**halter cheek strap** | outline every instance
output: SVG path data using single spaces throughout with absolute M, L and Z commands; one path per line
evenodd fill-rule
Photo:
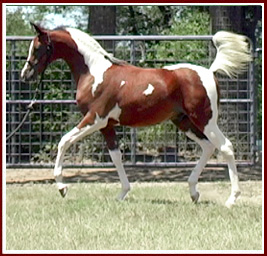
M 46 53 L 47 57 L 45 65 L 46 63 L 46 65 L 49 64 L 50 59 L 53 53 L 54 49 L 49 33 L 47 33 L 47 37 L 48 43 L 46 46 Z
M 52 56 L 54 48 L 50 37 L 49 33 L 47 33 L 48 41 L 48 43 L 46 47 L 47 47 L 47 53 L 49 54 L 49 58 Z

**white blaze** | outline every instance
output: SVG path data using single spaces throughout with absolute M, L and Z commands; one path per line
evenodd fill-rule
M 24 74 L 27 69 L 29 65 L 28 61 L 29 61 L 33 53 L 33 50 L 34 42 L 32 39 L 32 41 L 29 48 L 29 52 L 28 56 L 27 61 L 24 66 L 21 72 L 21 77 L 24 77 Z

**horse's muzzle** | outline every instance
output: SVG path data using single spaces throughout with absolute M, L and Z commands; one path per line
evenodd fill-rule
M 21 76 L 21 80 L 24 82 L 28 82 L 36 79 L 37 77 L 37 72 L 34 72 L 36 71 L 32 68 L 27 69 L 23 70 L 22 69 Z

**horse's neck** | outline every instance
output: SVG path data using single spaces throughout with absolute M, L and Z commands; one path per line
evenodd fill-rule
M 98 73 L 100 73 L 110 67 L 111 63 L 108 59 L 105 58 L 105 54 L 108 54 L 94 39 L 82 32 L 78 30 L 74 29 L 67 29 L 71 36 L 72 42 L 70 41 L 63 46 L 59 44 L 60 49 L 56 50 L 61 54 L 56 58 L 60 58 L 65 60 L 69 66 L 77 84 L 81 76 L 85 74 L 90 74 L 96 77 Z
M 74 41 L 78 48 L 78 52 L 84 57 L 84 60 L 87 66 L 91 69 L 93 65 L 100 63 L 98 62 L 103 62 L 108 54 L 100 45 L 96 40 L 87 34 L 77 29 L 69 28 L 65 29 L 70 33 L 72 40 Z
M 66 55 L 60 58 L 64 60 L 65 60 L 69 67 L 76 83 L 77 85 L 81 75 L 88 74 L 90 73 L 89 68 L 85 63 L 83 57 L 83 56 L 77 54 L 73 56 L 71 55 Z
M 103 55 L 99 55 L 93 56 L 83 55 L 79 52 L 78 51 L 75 55 L 70 58 L 65 58 L 65 60 L 69 66 L 71 70 L 73 76 L 78 87 L 78 85 L 79 81 L 82 76 L 87 75 L 91 75 L 95 78 L 95 82 L 97 83 L 102 81 L 102 77 L 105 71 L 112 65 L 110 61 L 106 59 Z

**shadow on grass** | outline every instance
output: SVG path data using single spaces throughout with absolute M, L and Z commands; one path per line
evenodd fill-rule
M 167 199 L 160 199 L 140 198 L 135 198 L 131 197 L 126 199 L 128 203 L 134 203 L 139 204 L 140 202 L 141 201 L 150 204 L 161 205 L 165 205 L 180 206 L 188 203 L 193 205 L 197 207 L 204 206 L 213 206 L 217 205 L 217 203 L 213 201 L 203 200 L 205 201 L 200 201 L 197 203 L 192 202 L 188 196 L 188 201 L 183 201 L 179 200 L 179 198 L 173 200 Z
M 136 168 L 128 167 L 126 171 L 128 178 L 131 183 L 136 182 L 186 182 L 193 168 L 148 168 L 134 167 Z M 99 168 L 97 169 L 82 169 L 82 171 L 79 169 L 71 169 L 71 173 L 68 173 L 68 170 L 63 170 L 64 182 L 67 183 L 91 183 L 95 182 L 104 183 L 118 183 L 119 181 L 118 175 L 116 169 L 103 169 Z M 205 168 L 200 177 L 198 182 L 229 181 L 228 169 L 223 167 L 219 167 L 215 168 L 209 167 L 210 168 Z M 239 167 L 238 169 L 239 177 L 240 181 L 257 180 L 262 180 L 262 167 Z M 39 179 L 37 175 L 35 176 L 34 172 L 38 172 L 38 170 L 29 173 L 23 176 L 24 180 L 8 181 L 7 179 L 7 184 L 47 183 L 54 183 L 54 179 L 51 179 L 51 173 L 49 177 L 43 177 Z
M 130 182 L 187 182 L 189 176 L 190 176 L 192 169 L 186 168 L 126 168 L 126 173 Z M 100 169 L 96 169 L 98 170 L 88 173 L 79 174 L 67 177 L 65 179 L 66 182 L 99 182 L 110 183 L 119 182 L 118 174 L 115 169 L 112 171 L 105 171 Z M 230 181 L 229 177 L 228 168 L 221 167 L 219 168 L 210 168 L 212 167 L 204 169 L 199 179 L 199 182 L 208 181 L 206 182 L 219 181 Z M 238 168 L 239 177 L 240 181 L 255 180 L 262 180 L 262 173 L 261 168 L 248 167 L 246 168 Z

